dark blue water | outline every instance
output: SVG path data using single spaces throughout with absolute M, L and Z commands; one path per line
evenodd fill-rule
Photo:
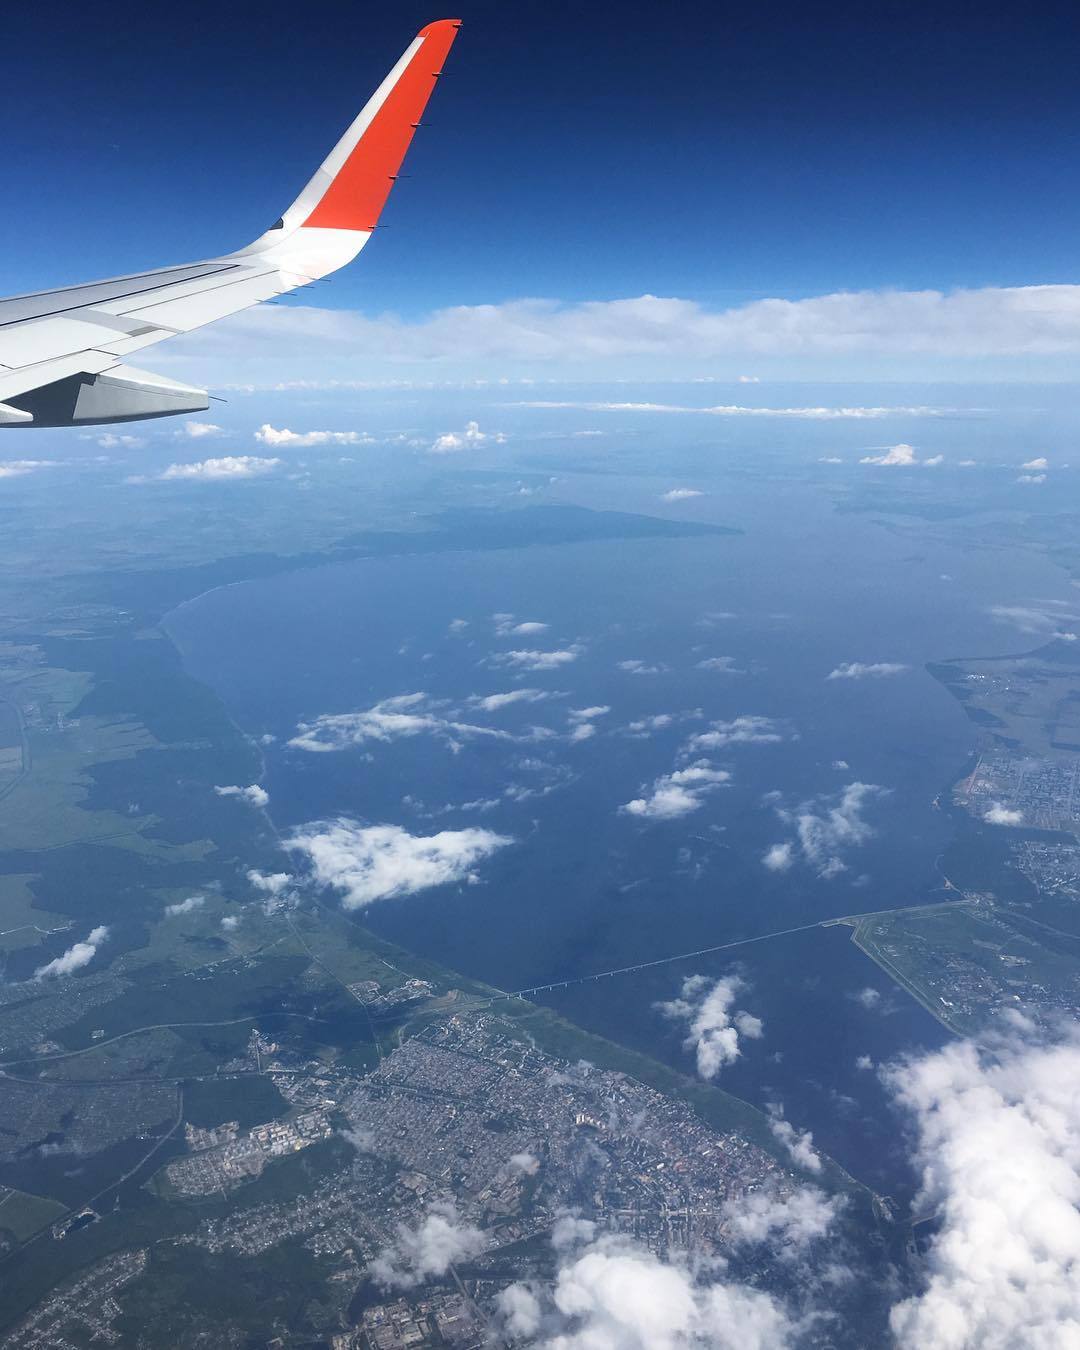
M 168 623 L 192 673 L 216 688 L 246 731 L 277 738 L 267 753 L 271 810 L 281 829 L 338 814 L 404 826 L 415 834 L 482 824 L 516 840 L 479 867 L 481 882 L 373 904 L 364 917 L 377 932 L 464 972 L 511 990 L 841 915 L 924 902 L 941 882 L 935 866 L 950 829 L 932 799 L 957 775 L 974 743 L 974 730 L 952 698 L 921 668 L 928 661 L 1028 646 L 989 617 L 987 607 L 1068 593 L 1064 576 L 1034 554 L 993 555 L 909 538 L 860 516 L 837 516 L 827 496 L 812 486 L 724 480 L 695 514 L 745 529 L 743 537 L 620 541 L 377 560 L 334 566 L 215 591 L 173 613 Z M 774 1100 L 857 1176 L 882 1189 L 903 1190 L 908 1180 L 893 1118 L 873 1073 L 855 1064 L 942 1043 L 943 1029 L 850 945 L 846 928 L 780 938 L 736 953 L 749 987 L 741 1003 L 765 1022 L 765 1035 L 718 1081 L 761 1104 Z M 284 747 L 300 720 L 361 709 L 392 696 L 421 690 L 460 709 L 467 699 L 523 685 L 566 693 L 568 698 L 466 716 L 519 732 L 537 723 L 565 733 L 567 707 L 611 705 L 594 738 L 581 743 L 469 740 L 456 752 L 428 736 L 317 756 Z M 688 1069 L 679 1034 L 651 1005 L 674 995 L 684 974 L 727 972 L 736 961 L 713 957 L 567 990 L 554 1003 L 574 1019 Z M 694 814 L 673 822 L 642 822 L 617 811 L 655 777 L 672 770 L 685 737 L 708 722 L 750 714 L 779 719 L 787 730 L 781 744 L 728 747 L 710 757 L 734 776 Z M 765 848 L 790 836 L 765 794 L 778 793 L 786 807 L 828 795 L 857 779 L 889 789 L 865 811 L 875 835 L 843 855 L 848 871 L 827 881 L 806 866 L 771 875 L 760 864 Z M 597 507 L 655 510 L 658 484 L 641 478 L 564 479 L 561 497 Z M 579 658 L 559 671 L 515 675 L 493 662 L 509 646 L 571 647 Z M 897 679 L 826 681 L 838 662 L 901 661 L 913 669 Z M 508 784 L 558 783 L 551 793 L 479 813 L 459 804 L 498 795 Z M 491 616 L 499 612 L 551 625 L 538 637 L 500 639 Z M 635 718 L 703 713 L 642 740 L 623 734 Z M 719 675 L 696 667 L 713 655 L 732 656 L 744 675 Z M 854 1000 L 867 985 L 884 995 L 874 1010 Z M 636 676 L 617 667 L 629 658 L 659 669 Z

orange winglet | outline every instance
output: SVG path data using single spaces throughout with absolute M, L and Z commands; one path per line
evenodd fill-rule
M 461 20 L 449 19 L 431 23 L 419 32 L 420 45 L 333 180 L 304 223 L 305 227 L 366 231 L 374 228 L 442 69 L 446 57 L 461 25 Z

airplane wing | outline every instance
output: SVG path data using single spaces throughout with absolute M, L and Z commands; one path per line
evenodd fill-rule
M 143 348 L 290 291 L 329 274 L 353 259 L 370 238 L 460 25 L 458 20 L 439 20 L 422 29 L 291 206 L 271 229 L 241 251 L 208 260 L 77 286 L 0 300 L 0 426 L 64 426 L 121 422 L 201 410 L 209 406 L 206 392 L 127 365 L 127 358 Z

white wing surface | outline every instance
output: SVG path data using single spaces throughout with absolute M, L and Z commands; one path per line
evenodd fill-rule
M 242 250 L 209 260 L 77 286 L 0 300 L 0 426 L 61 426 L 130 421 L 206 409 L 207 393 L 125 364 L 143 348 L 290 291 L 325 276 L 351 261 L 369 240 L 461 23 L 442 19 L 423 28 L 276 226 Z

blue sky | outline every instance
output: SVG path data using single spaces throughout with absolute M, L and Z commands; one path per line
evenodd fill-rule
M 489 3 L 459 5 L 465 26 L 384 223 L 360 261 L 302 303 L 420 320 L 433 310 L 542 297 L 570 304 L 655 294 L 694 302 L 712 313 L 770 297 L 797 299 L 845 290 L 1002 287 L 1080 280 L 1079 18 L 1072 6 L 943 4 L 786 6 Z M 211 255 L 249 241 L 280 213 L 421 23 L 448 12 L 412 3 L 186 4 L 182 10 L 118 0 L 104 20 L 88 23 L 70 6 L 23 6 L 5 18 L 5 44 L 21 58 L 7 65 L 4 83 L 6 209 L 0 221 L 0 294 L 12 293 Z

